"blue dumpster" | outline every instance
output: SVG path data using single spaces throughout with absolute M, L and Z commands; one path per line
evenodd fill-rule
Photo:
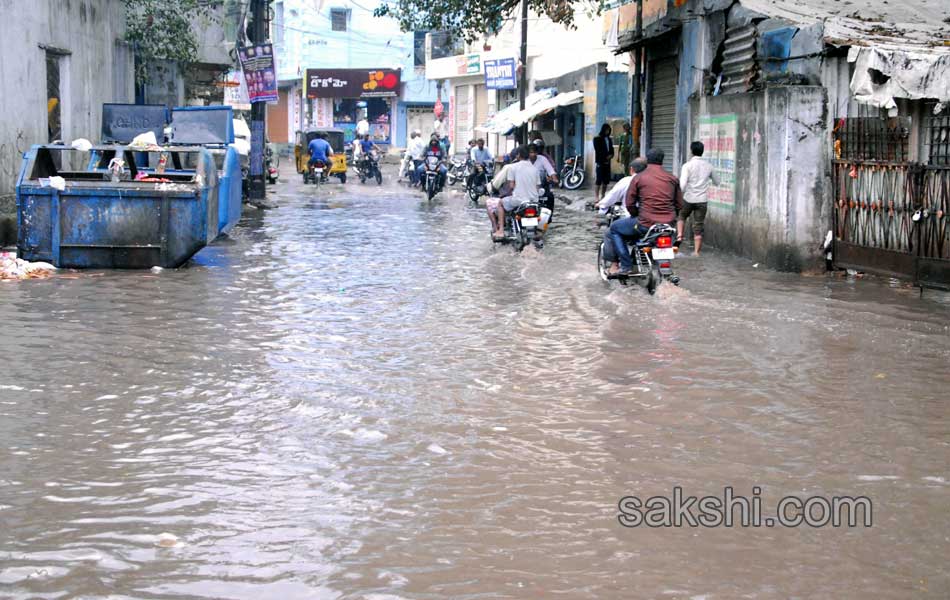
M 234 141 L 233 112 L 232 108 L 227 106 L 208 106 L 206 107 L 176 107 L 171 110 L 171 125 L 170 144 L 179 144 L 191 146 L 202 146 L 208 149 L 214 158 L 219 172 L 218 233 L 227 233 L 240 219 L 242 208 L 242 182 L 243 176 L 240 163 L 240 157 L 233 145 Z
M 83 268 L 121 268 L 178 267 L 218 236 L 220 230 L 218 201 L 219 183 L 215 161 L 207 149 L 199 147 L 179 147 L 163 149 L 169 158 L 167 171 L 160 174 L 136 165 L 136 152 L 126 146 L 100 146 L 92 149 L 99 163 L 89 166 L 89 155 L 66 146 L 44 145 L 34 147 L 26 154 L 17 183 L 18 255 L 25 260 L 50 262 L 58 267 Z M 120 181 L 112 181 L 108 166 L 114 158 L 124 159 L 127 169 Z M 158 151 L 148 154 L 150 163 L 157 164 Z M 66 183 L 63 190 L 54 187 L 58 181 L 59 177 Z M 145 181 L 135 181 L 136 176 L 146 177 Z

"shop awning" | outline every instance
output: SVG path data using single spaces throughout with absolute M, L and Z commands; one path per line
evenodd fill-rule
M 490 133 L 506 135 L 516 128 L 538 116 L 560 107 L 583 102 L 584 95 L 583 91 L 575 91 L 557 95 L 555 88 L 549 88 L 533 94 L 526 99 L 526 107 L 522 112 L 516 104 L 500 112 L 476 129 Z

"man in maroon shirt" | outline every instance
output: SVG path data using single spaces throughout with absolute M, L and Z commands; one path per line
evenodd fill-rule
M 652 149 L 647 152 L 648 167 L 634 179 L 628 189 L 625 201 L 626 209 L 634 216 L 616 221 L 610 226 L 610 236 L 620 262 L 619 266 L 613 265 L 611 272 L 625 274 L 632 272 L 633 264 L 627 245 L 628 240 L 637 240 L 647 232 L 652 225 L 659 223 L 674 224 L 679 210 L 683 207 L 683 200 L 678 179 L 662 168 L 664 157 L 663 150 Z

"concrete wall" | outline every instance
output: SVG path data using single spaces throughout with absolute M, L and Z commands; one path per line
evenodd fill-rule
M 100 134 L 101 103 L 114 101 L 127 102 L 134 98 L 131 55 L 122 41 L 125 28 L 125 9 L 122 0 L 0 0 L 0 11 L 8 20 L 16 18 L 16 27 L 5 27 L 0 38 L 0 89 L 4 92 L 3 109 L 0 113 L 0 202 L 9 208 L 23 153 L 32 145 L 48 142 L 46 68 L 46 47 L 61 51 L 63 137 L 68 141 L 82 136 L 96 142 Z M 0 244 L 9 244 L 9 220 L 0 225 Z
M 733 155 L 727 150 L 719 155 L 707 140 L 707 158 L 714 162 L 721 157 L 726 165 L 734 159 L 733 184 L 726 182 L 724 191 L 716 191 L 716 197 L 727 201 L 710 201 L 705 238 L 714 246 L 732 251 L 781 270 L 797 271 L 818 266 L 820 262 L 818 248 L 831 224 L 829 157 L 826 109 L 827 97 L 824 88 L 811 86 L 772 87 L 762 92 L 698 98 L 692 101 L 690 139 L 704 139 L 704 121 L 706 129 L 718 127 L 723 139 L 732 136 Z M 720 119 L 720 125 L 708 125 L 709 120 Z M 729 179 L 728 166 L 724 175 Z

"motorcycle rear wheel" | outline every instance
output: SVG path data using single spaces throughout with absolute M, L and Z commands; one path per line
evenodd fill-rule
M 379 169 L 376 169 L 375 176 L 376 181 L 378 185 L 382 185 L 383 180 L 381 172 Z
M 604 242 L 601 242 L 598 248 L 597 261 L 597 265 L 598 271 L 600 278 L 604 281 L 608 281 L 608 267 L 605 262 L 604 255 Z

